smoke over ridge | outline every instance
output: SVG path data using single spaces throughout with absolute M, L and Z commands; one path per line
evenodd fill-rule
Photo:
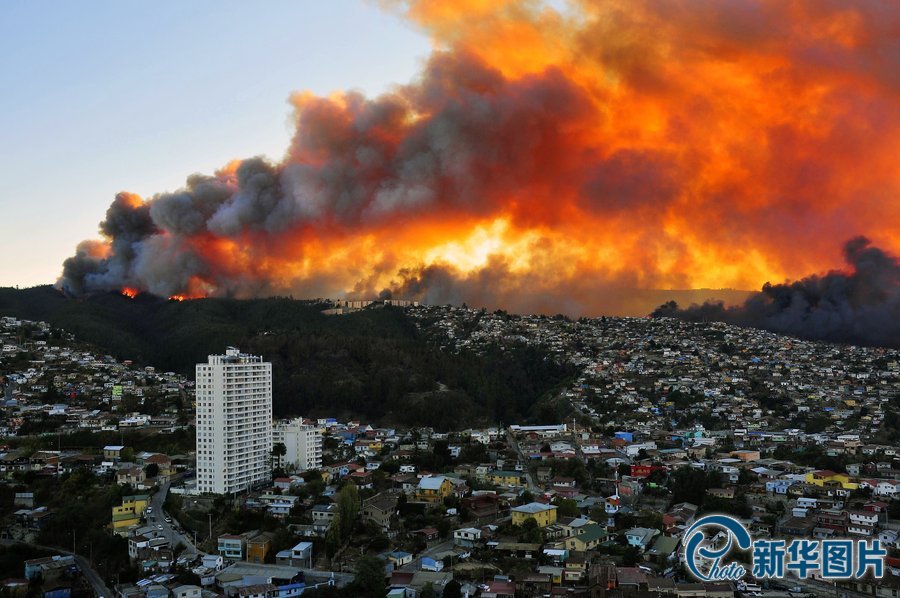
M 794 279 L 832 267 L 840 257 L 835 242 L 863 232 L 886 251 L 898 251 L 900 175 L 895 156 L 900 154 L 900 6 L 891 3 L 678 1 L 574 2 L 562 12 L 540 2 L 386 2 L 432 37 L 434 50 L 417 79 L 375 99 L 351 91 L 320 98 L 304 91 L 291 96 L 296 132 L 283 160 L 275 164 L 259 158 L 239 159 L 210 175 L 192 174 L 183 188 L 144 199 L 124 192 L 116 196 L 100 226 L 101 240 L 84 241 L 64 264 L 58 286 L 74 295 L 128 288 L 163 296 L 255 296 L 287 292 L 312 296 L 372 297 L 382 293 L 437 302 L 451 301 L 528 311 L 563 311 L 574 314 L 629 313 L 625 289 L 757 287 L 766 280 Z
M 849 272 L 833 271 L 821 276 L 815 275 L 793 282 L 778 284 L 767 283 L 741 305 L 726 307 L 720 302 L 708 302 L 681 310 L 673 300 L 661 306 L 652 314 L 657 317 L 675 317 L 691 321 L 722 321 L 743 326 L 750 326 L 812 339 L 857 344 L 900 347 L 900 260 L 875 247 L 864 237 L 856 237 L 844 245 L 845 258 L 850 268 Z

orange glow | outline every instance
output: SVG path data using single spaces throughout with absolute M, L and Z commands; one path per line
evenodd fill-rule
M 139 290 L 132 288 L 126 287 L 122 289 L 121 294 L 129 299 L 133 299 L 139 294 Z
M 689 4 L 674 0 L 572 0 L 565 9 L 537 0 L 383 0 L 431 37 L 434 51 L 420 77 L 374 100 L 352 91 L 322 97 L 304 90 L 291 95 L 297 132 L 283 162 L 265 167 L 236 159 L 180 196 L 147 200 L 124 193 L 118 207 L 136 212 L 168 202 L 166 209 L 148 210 L 156 229 L 136 244 L 130 236 L 121 246 L 146 252 L 132 261 L 126 282 L 172 300 L 210 296 L 374 296 L 385 289 L 409 298 L 522 310 L 645 314 L 644 308 L 606 299 L 622 289 L 748 289 L 842 266 L 841 247 L 844 240 L 862 233 L 887 251 L 900 252 L 900 173 L 895 164 L 900 151 L 900 64 L 895 51 L 900 4 L 697 0 Z M 102 231 L 111 242 L 78 250 L 96 261 L 112 258 L 119 219 Z M 193 211 L 182 213 L 188 197 Z

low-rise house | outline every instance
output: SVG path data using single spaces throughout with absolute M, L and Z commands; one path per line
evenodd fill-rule
M 684 502 L 673 505 L 668 512 L 663 515 L 663 525 L 667 528 L 678 526 L 686 526 L 691 524 L 694 520 L 698 511 L 699 507 L 693 503 Z
M 678 556 L 676 551 L 680 543 L 680 538 L 678 537 L 659 535 L 661 536 L 657 536 L 651 547 L 645 553 L 645 558 L 664 568 L 671 566 L 672 562 L 677 561 Z
M 429 557 L 423 557 L 420 562 L 420 568 L 425 571 L 429 571 L 438 572 L 443 570 L 444 566 L 443 561 L 439 560 Z
M 601 543 L 606 540 L 608 534 L 606 529 L 599 524 L 591 523 L 578 528 L 574 534 L 564 540 L 564 544 L 565 548 L 571 551 L 578 551 L 583 552 L 595 549 Z
M 24 577 L 28 580 L 40 579 L 45 583 L 51 582 L 55 580 L 69 575 L 77 570 L 77 565 L 73 556 L 69 555 L 61 556 L 52 556 L 28 560 L 24 562 Z
M 172 589 L 172 598 L 201 598 L 202 594 L 202 590 L 199 586 L 193 585 L 179 585 Z
M 534 519 L 537 523 L 539 527 L 545 527 L 556 522 L 557 516 L 557 506 L 535 502 L 534 502 L 511 509 L 511 520 L 513 525 L 521 525 L 528 519 Z
M 496 519 L 499 515 L 500 497 L 495 493 L 480 493 L 467 497 L 462 500 L 462 505 L 468 512 L 470 516 L 480 523 Z
M 486 478 L 488 482 L 498 486 L 509 487 L 521 487 L 525 485 L 525 476 L 523 472 L 510 470 L 494 470 L 487 473 Z
M 363 501 L 361 509 L 362 520 L 371 522 L 377 526 L 384 532 L 388 531 L 391 527 L 397 513 L 398 494 L 391 492 L 382 492 Z
M 471 548 L 480 543 L 482 536 L 481 530 L 477 528 L 462 528 L 454 531 L 453 534 L 454 545 L 466 548 Z
M 246 546 L 247 538 L 247 534 L 225 534 L 218 537 L 218 553 L 225 558 L 232 560 L 243 560 Z
M 222 555 L 216 554 L 207 554 L 202 557 L 201 563 L 204 568 L 213 570 L 218 571 L 222 569 L 224 562 Z
M 396 550 L 385 555 L 387 562 L 393 565 L 395 569 L 410 563 L 413 561 L 413 555 L 407 552 Z
M 775 479 L 773 480 L 769 480 L 765 482 L 765 487 L 766 491 L 774 494 L 787 495 L 789 487 L 797 482 L 795 480 L 783 479 Z
M 318 504 L 314 506 L 311 511 L 311 515 L 314 525 L 330 525 L 330 524 L 338 513 L 338 506 L 332 502 L 327 504 Z
M 481 594 L 482 598 L 515 598 L 516 594 L 516 586 L 515 582 L 506 580 L 495 580 L 487 583 L 486 585 L 486 589 L 482 589 Z
M 146 477 L 144 469 L 137 466 L 132 466 L 119 469 L 117 472 L 117 483 L 120 485 L 128 484 L 134 486 L 140 487 L 144 484 Z
M 420 502 L 435 503 L 440 503 L 453 492 L 453 484 L 450 479 L 444 476 L 430 476 L 422 478 L 419 482 L 415 495 L 415 500 Z
M 263 532 L 248 540 L 246 545 L 247 549 L 246 561 L 260 564 L 265 562 L 271 548 L 273 534 L 269 532 Z
M 660 534 L 659 530 L 641 527 L 636 527 L 625 532 L 625 536 L 628 544 L 635 547 L 645 550 L 651 545 L 656 536 Z
M 825 488 L 836 487 L 849 490 L 853 490 L 857 488 L 858 484 L 850 479 L 849 475 L 828 470 L 819 470 L 808 473 L 805 477 L 806 483 Z
M 313 568 L 313 543 L 306 541 L 300 542 L 290 549 L 279 552 L 276 556 L 276 564 L 283 566 L 294 566 L 306 568 Z
M 120 534 L 125 532 L 130 528 L 135 527 L 139 525 L 144 514 L 150 503 L 150 497 L 147 495 L 133 495 L 122 497 L 122 505 L 112 508 L 112 520 L 111 524 L 113 531 Z
M 848 515 L 845 511 L 837 509 L 821 509 L 813 516 L 817 526 L 832 529 L 841 534 L 846 533 L 848 521 Z
M 120 460 L 122 452 L 125 448 L 125 446 L 119 445 L 108 445 L 103 447 L 103 453 L 104 459 L 115 461 Z
M 780 525 L 782 535 L 797 537 L 809 537 L 816 526 L 815 522 L 806 518 L 791 517 Z

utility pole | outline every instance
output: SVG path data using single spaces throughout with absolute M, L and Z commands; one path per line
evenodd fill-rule
M 208 513 L 209 527 L 209 539 L 211 542 L 212 536 L 212 513 Z

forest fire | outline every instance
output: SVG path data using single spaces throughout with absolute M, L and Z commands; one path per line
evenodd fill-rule
M 132 288 L 126 287 L 121 290 L 121 294 L 129 299 L 133 299 L 139 294 L 139 290 Z
M 900 152 L 900 84 L 894 33 L 900 26 L 900 5 L 743 2 L 704 2 L 688 7 L 675 1 L 575 2 L 564 12 L 541 2 L 402 3 L 404 15 L 431 36 L 435 50 L 417 80 L 371 100 L 353 91 L 320 98 L 308 92 L 293 95 L 296 133 L 284 160 L 276 165 L 257 158 L 234 161 L 215 174 L 189 176 L 185 188 L 145 199 L 124 192 L 114 200 L 100 229 L 104 240 L 83 242 L 65 265 L 59 286 L 73 295 L 128 286 L 163 297 L 262 296 L 287 292 L 308 296 L 390 296 L 530 311 L 596 314 L 610 309 L 607 296 L 616 289 L 758 288 L 764 283 L 824 271 L 841 263 L 841 242 L 861 233 L 886 251 L 899 251 L 900 178 L 894 159 Z

